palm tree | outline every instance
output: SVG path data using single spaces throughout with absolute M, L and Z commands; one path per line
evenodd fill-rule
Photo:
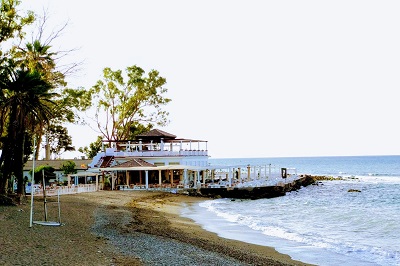
M 23 183 L 23 172 L 24 158 L 26 154 L 25 149 L 25 140 L 33 133 L 35 126 L 38 122 L 43 122 L 47 123 L 53 116 L 57 106 L 52 99 L 57 95 L 51 92 L 53 86 L 40 72 L 35 70 L 31 71 L 24 69 L 9 70 L 8 78 L 0 81 L 0 89 L 4 92 L 3 100 L 0 107 L 3 114 L 7 114 L 6 129 L 6 134 L 3 141 L 3 151 L 0 158 L 0 165 L 2 168 L 2 174 L 0 182 L 0 193 L 3 194 L 7 191 L 6 185 L 12 174 L 17 178 L 18 184 L 18 194 L 21 196 L 24 190 Z
M 36 40 L 31 43 L 27 43 L 24 47 L 16 47 L 15 49 L 14 55 L 17 59 L 17 63 L 20 67 L 32 70 L 35 70 L 43 74 L 45 78 L 56 86 L 61 84 L 65 84 L 64 79 L 64 75 L 60 72 L 56 70 L 56 62 L 57 52 L 50 52 L 51 46 L 49 45 L 43 44 L 38 40 Z
M 51 52 L 51 46 L 38 40 L 34 40 L 34 41 L 30 43 L 26 43 L 25 47 L 15 47 L 13 52 L 16 64 L 21 68 L 39 72 L 42 76 L 45 79 L 55 87 L 62 86 L 66 85 L 65 80 L 65 75 L 59 71 L 56 70 L 56 63 L 58 52 Z M 37 135 L 36 150 L 35 158 L 37 159 L 42 142 L 42 138 L 46 131 L 48 130 L 43 123 L 45 121 L 38 121 L 37 125 L 36 123 L 35 134 Z M 46 155 L 47 153 L 48 145 L 47 142 L 46 149 Z M 57 114 L 61 116 L 63 114 Z

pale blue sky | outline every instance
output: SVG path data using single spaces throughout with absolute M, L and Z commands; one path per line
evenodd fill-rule
M 99 78 L 104 67 L 120 69 L 136 64 L 147 70 L 156 69 L 167 79 L 168 96 L 173 100 L 168 107 L 171 123 L 164 130 L 182 137 L 208 140 L 209 153 L 213 158 L 230 157 L 254 157 L 400 154 L 399 100 L 398 93 L 400 82 L 400 2 L 396 1 L 226 1 L 78 1 L 74 0 L 64 1 L 36 0 L 27 2 L 22 6 L 36 10 L 47 9 L 51 17 L 51 25 L 57 25 L 69 20 L 69 26 L 61 39 L 63 48 L 81 47 L 71 60 L 86 60 L 80 75 L 69 78 L 70 86 L 91 87 Z M 78 148 L 95 140 L 97 134 L 87 127 L 70 127 L 74 144 Z

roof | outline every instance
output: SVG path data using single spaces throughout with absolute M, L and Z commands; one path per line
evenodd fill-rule
M 98 170 L 103 171 L 136 171 L 157 170 L 182 170 L 186 169 L 188 170 L 197 171 L 215 169 L 214 167 L 210 166 L 198 166 L 178 165 L 173 165 L 155 166 L 151 167 L 147 166 L 133 167 L 117 165 L 118 166 L 101 168 Z
M 120 167 L 118 168 L 125 167 L 156 167 L 155 165 L 145 161 L 139 158 L 135 158 L 133 159 L 128 161 L 117 165 L 110 168 L 116 167 Z
M 75 169 L 78 170 L 84 170 L 88 169 L 88 164 L 92 163 L 92 159 L 61 159 L 57 160 L 35 160 L 35 168 L 39 166 L 46 165 L 53 167 L 56 170 L 60 170 L 62 165 L 67 161 L 71 161 L 75 163 L 76 165 Z M 25 163 L 23 170 L 26 171 L 32 170 L 33 162 L 34 161 L 30 160 Z
M 171 143 L 169 142 L 177 143 L 181 142 L 183 143 L 198 142 L 207 142 L 209 141 L 195 139 L 191 139 L 179 138 L 175 138 L 177 139 L 165 140 L 165 142 Z
M 161 130 L 159 129 L 152 129 L 150 131 L 136 136 L 137 139 L 142 138 L 162 138 L 171 139 L 175 139 L 177 136 Z

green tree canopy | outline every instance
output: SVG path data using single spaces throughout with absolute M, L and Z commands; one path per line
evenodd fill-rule
M 41 183 L 43 183 L 43 175 L 45 179 L 45 183 L 48 184 L 50 179 L 52 179 L 56 178 L 55 169 L 52 167 L 48 165 L 43 165 L 36 167 L 34 170 L 34 176 L 35 182 L 36 184 Z M 30 173 L 32 177 L 32 169 L 30 172 Z
M 7 194 L 7 182 L 13 174 L 17 178 L 19 187 L 23 185 L 23 166 L 28 157 L 32 153 L 33 137 L 36 136 L 37 144 L 36 150 L 39 151 L 40 143 L 43 135 L 48 132 L 53 138 L 53 152 L 58 153 L 72 149 L 71 140 L 62 124 L 66 122 L 76 122 L 75 110 L 83 110 L 89 106 L 88 101 L 90 94 L 81 89 L 65 89 L 65 72 L 60 71 L 57 67 L 60 53 L 52 51 L 51 40 L 59 36 L 60 30 L 42 42 L 43 27 L 39 27 L 38 38 L 34 38 L 31 42 L 25 42 L 23 30 L 24 26 L 34 21 L 34 14 L 28 11 L 26 16 L 22 15 L 17 10 L 20 0 L 2 0 L 0 18 L 0 45 L 7 41 L 11 41 L 7 44 L 19 44 L 5 51 L 1 45 L 0 47 L 0 143 L 2 151 L 0 158 L 0 194 Z M 18 187 L 18 193 L 25 190 Z
M 61 169 L 65 175 L 72 174 L 73 174 L 77 173 L 76 166 L 75 162 L 69 160 L 65 162 L 64 162 L 61 167 Z
M 56 125 L 50 124 L 47 131 L 47 145 L 50 145 L 49 149 L 51 153 L 52 153 L 58 156 L 67 151 L 75 151 L 75 148 L 76 147 L 72 146 L 72 139 L 70 135 L 68 135 L 68 129 L 65 127 L 60 125 Z
M 164 96 L 168 92 L 164 86 L 166 83 L 166 79 L 160 76 L 158 71 L 152 70 L 146 75 L 144 70 L 136 65 L 126 68 L 125 77 L 121 70 L 114 71 L 109 68 L 103 69 L 103 79 L 98 81 L 95 86 L 92 87 L 90 91 L 93 98 L 93 104 L 96 108 L 95 120 L 99 131 L 106 140 L 122 140 L 127 139 L 130 135 L 132 125 L 141 124 L 151 124 L 164 125 L 168 123 L 167 117 L 169 113 L 162 108 L 172 100 Z
M 15 0 L 2 0 L 0 8 L 0 43 L 12 38 L 17 37 L 21 38 L 25 35 L 22 30 L 25 25 L 31 24 L 34 20 L 34 16 L 33 12 L 29 11 L 27 12 L 26 16 L 22 16 L 17 12 L 17 8 L 21 1 Z
M 9 69 L 8 79 L 0 79 L 0 86 L 5 96 L 0 104 L 0 106 L 4 121 L 6 135 L 3 140 L 3 148 L 0 160 L 0 164 L 2 167 L 2 176 L 0 182 L 0 192 L 5 192 L 6 185 L 6 181 L 10 179 L 12 174 L 16 175 L 18 182 L 18 192 L 23 191 L 23 187 L 19 187 L 23 185 L 23 169 L 25 154 L 26 154 L 25 147 L 26 138 L 31 136 L 37 121 L 49 121 L 53 116 L 53 111 L 58 108 L 52 100 L 53 93 L 49 92 L 52 87 L 42 76 L 41 74 L 35 71 L 17 70 Z

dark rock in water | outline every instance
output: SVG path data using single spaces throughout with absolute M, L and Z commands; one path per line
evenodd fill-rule
M 349 189 L 348 192 L 361 192 L 361 190 L 353 189 Z

